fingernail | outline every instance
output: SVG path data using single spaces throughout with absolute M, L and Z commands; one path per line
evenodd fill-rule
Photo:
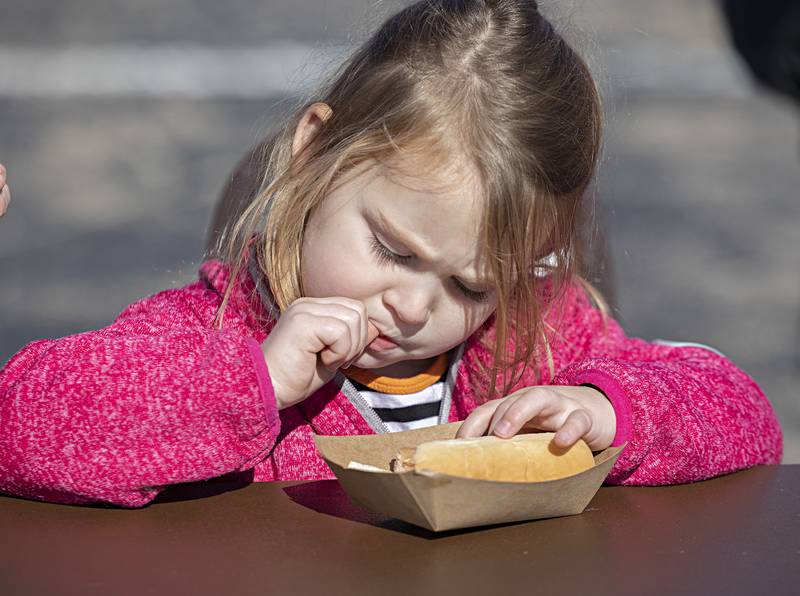
M 494 429 L 494 433 L 500 435 L 505 435 L 509 434 L 511 428 L 511 424 L 507 421 L 503 420 L 496 425 Z

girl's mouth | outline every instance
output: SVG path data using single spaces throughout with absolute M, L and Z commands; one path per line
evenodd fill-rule
M 395 342 L 381 335 L 380 335 L 367 345 L 367 349 L 374 352 L 381 352 L 389 350 L 398 346 Z

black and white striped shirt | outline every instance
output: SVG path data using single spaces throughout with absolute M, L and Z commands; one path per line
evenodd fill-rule
M 444 374 L 440 379 L 433 384 L 415 393 L 397 394 L 383 393 L 372 389 L 352 379 L 352 383 L 366 402 L 378 415 L 390 432 L 409 430 L 438 424 L 444 387 Z

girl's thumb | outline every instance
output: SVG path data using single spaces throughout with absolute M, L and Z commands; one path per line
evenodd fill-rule
M 380 331 L 370 322 L 368 322 L 368 335 L 367 342 L 368 344 L 378 337 L 380 335 Z

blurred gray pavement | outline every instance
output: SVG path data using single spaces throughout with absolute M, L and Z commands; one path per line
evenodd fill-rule
M 14 201 L 0 225 L 0 365 L 27 342 L 105 326 L 130 302 L 161 289 L 182 285 L 195 278 L 213 203 L 236 162 L 319 75 L 387 15 L 408 2 L 327 1 L 177 0 L 170 2 L 0 0 L 0 161 L 8 166 Z M 720 349 L 757 380 L 775 405 L 786 435 L 785 463 L 800 463 L 800 150 L 800 115 L 794 106 L 754 88 L 730 49 L 711 0 L 573 0 L 558 2 L 540 2 L 561 29 L 587 54 L 603 90 L 608 118 L 605 154 L 598 181 L 597 212 L 612 249 L 618 301 L 617 317 L 632 336 L 703 342 Z

